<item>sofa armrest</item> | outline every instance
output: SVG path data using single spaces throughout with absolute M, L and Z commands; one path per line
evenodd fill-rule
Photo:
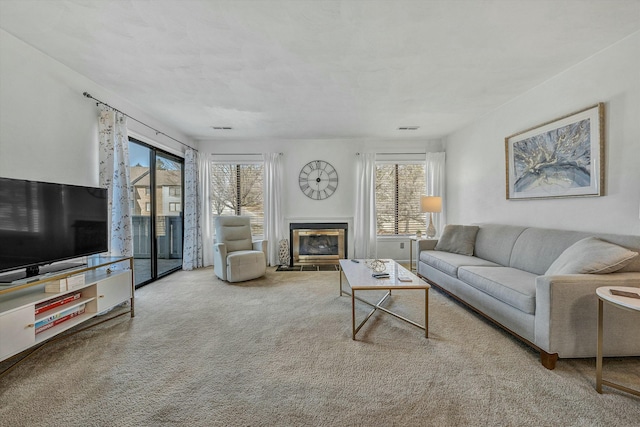
M 262 251 L 265 255 L 265 259 L 268 266 L 268 240 L 255 240 L 257 241 L 253 241 L 253 250 L 260 251 Z
M 558 353 L 560 357 L 595 357 L 597 338 L 597 297 L 595 291 L 600 286 L 619 286 L 640 287 L 640 272 L 630 272 L 628 273 L 594 274 L 578 274 L 536 277 L 535 344 L 550 354 Z M 611 350 L 611 354 L 631 355 L 640 351 L 640 328 L 637 328 L 637 313 L 626 313 L 622 310 L 605 311 L 606 346 Z M 617 335 L 616 331 L 626 331 Z M 608 329 L 607 324 L 612 326 Z
M 214 243 L 214 252 L 213 256 L 214 266 L 214 272 L 219 278 L 223 280 L 227 280 L 226 270 L 226 265 L 227 251 L 226 244 L 222 243 Z
M 428 239 L 424 240 L 418 240 L 417 243 L 417 252 L 419 253 L 420 251 L 429 250 L 434 250 L 438 240 L 434 239 Z

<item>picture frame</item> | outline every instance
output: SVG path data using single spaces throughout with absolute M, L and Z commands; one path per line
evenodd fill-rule
M 576 197 L 595 197 L 604 195 L 605 163 L 604 102 L 594 105 L 523 131 L 505 138 L 506 170 L 506 199 L 511 200 L 519 200 Z

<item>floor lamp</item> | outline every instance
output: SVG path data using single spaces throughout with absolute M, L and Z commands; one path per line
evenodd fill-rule
M 429 224 L 426 234 L 429 239 L 433 238 L 436 234 L 436 230 L 433 224 L 433 213 L 438 213 L 442 211 L 442 198 L 438 196 L 421 196 L 421 212 L 430 214 Z

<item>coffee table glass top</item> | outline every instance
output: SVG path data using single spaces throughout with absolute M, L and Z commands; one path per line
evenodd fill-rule
M 358 263 L 352 261 L 348 259 L 340 259 L 339 263 L 348 281 L 350 287 L 357 290 L 362 289 L 387 289 L 391 288 L 400 289 L 423 289 L 431 287 L 427 283 L 393 260 L 389 259 L 383 259 L 386 269 L 382 272 L 390 274 L 388 278 L 376 278 L 371 275 L 377 273 L 366 264 L 373 260 L 358 259 Z M 407 279 L 407 281 L 400 280 L 400 278 Z

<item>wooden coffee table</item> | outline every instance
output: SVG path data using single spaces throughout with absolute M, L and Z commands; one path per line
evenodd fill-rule
M 378 279 L 371 276 L 375 272 L 367 266 L 367 260 L 362 259 L 353 261 L 346 259 L 339 260 L 340 268 L 340 296 L 346 294 L 351 296 L 352 316 L 352 339 L 356 340 L 356 334 L 374 313 L 379 310 L 417 327 L 425 331 L 425 337 L 428 338 L 428 293 L 430 285 L 393 260 L 382 260 L 386 267 L 385 273 L 389 273 L 390 278 Z M 425 319 L 424 326 L 389 310 L 381 305 L 391 296 L 393 290 L 425 290 Z M 369 291 L 371 290 L 387 290 L 385 294 L 376 304 L 356 296 L 356 291 Z M 360 324 L 356 327 L 355 300 L 361 301 L 373 308 Z M 342 281 L 343 274 L 350 288 L 350 292 L 343 290 Z M 409 281 L 400 281 L 399 277 L 411 279 Z

